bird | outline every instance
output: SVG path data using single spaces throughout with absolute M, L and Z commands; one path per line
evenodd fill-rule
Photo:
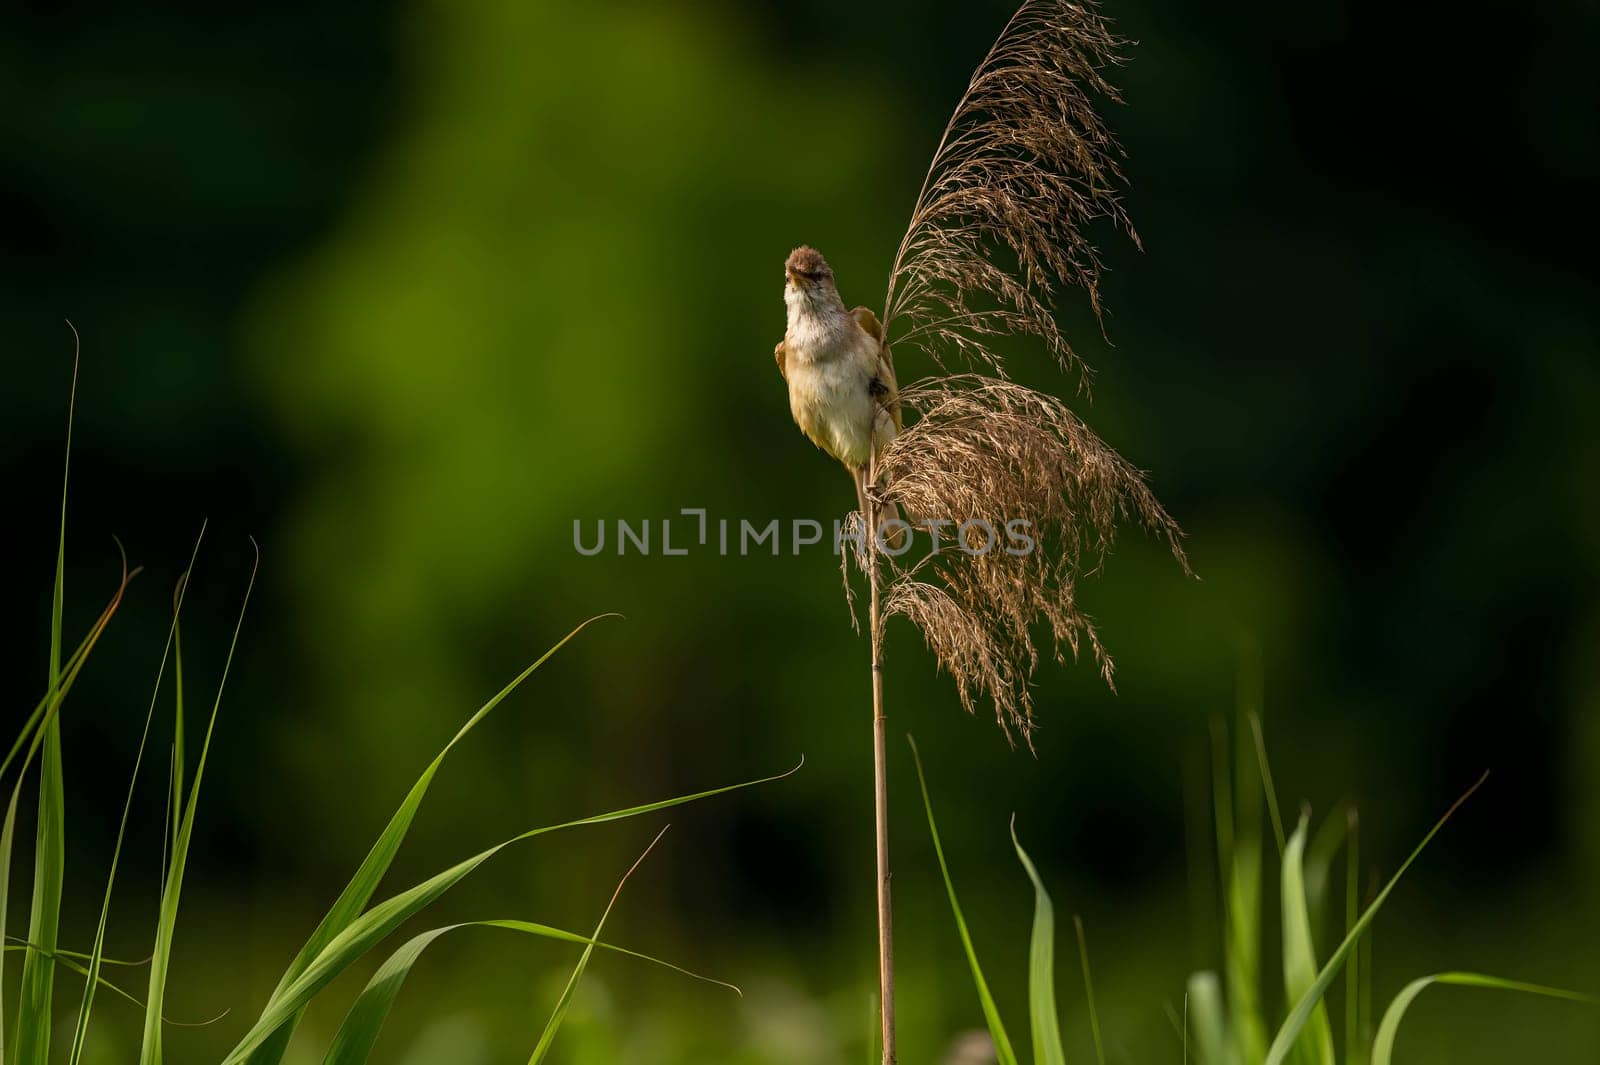
M 773 351 L 779 373 L 787 383 L 791 417 L 813 443 L 845 466 L 853 478 L 863 519 L 868 513 L 868 501 L 882 504 L 883 524 L 900 521 L 894 502 L 881 500 L 871 479 L 874 460 L 903 428 L 902 413 L 892 356 L 877 314 L 863 305 L 848 310 L 839 293 L 834 272 L 821 252 L 804 244 L 791 252 L 785 263 L 786 333 Z M 898 527 L 888 531 L 888 543 L 897 547 L 905 532 Z

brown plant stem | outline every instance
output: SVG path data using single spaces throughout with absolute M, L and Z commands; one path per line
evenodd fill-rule
M 884 710 L 882 648 L 882 617 L 877 532 L 878 505 L 872 497 L 876 484 L 876 460 L 870 466 L 863 501 L 870 595 L 869 608 L 869 634 L 873 707 L 875 826 L 882 1065 L 895 1065 L 893 939 L 888 846 L 886 740 L 886 720 Z

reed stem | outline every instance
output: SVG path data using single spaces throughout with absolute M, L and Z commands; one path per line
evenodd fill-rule
M 869 609 L 869 633 L 873 706 L 875 825 L 882 1065 L 895 1065 L 893 943 L 888 846 L 886 741 L 882 659 L 882 621 L 878 532 L 878 507 L 872 496 L 876 475 L 875 460 L 870 468 L 863 500 L 870 594 Z

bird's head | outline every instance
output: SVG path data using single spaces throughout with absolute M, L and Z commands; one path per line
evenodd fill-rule
M 785 271 L 787 287 L 805 294 L 812 295 L 836 290 L 835 276 L 832 269 L 822 254 L 810 246 L 803 245 L 792 251 L 785 263 Z
M 792 311 L 800 313 L 813 313 L 842 306 L 838 293 L 833 271 L 822 254 L 810 246 L 802 245 L 790 253 L 785 264 L 786 285 L 785 298 Z
M 823 255 L 815 249 L 808 246 L 803 245 L 792 251 L 785 263 L 786 278 L 789 285 L 803 289 L 832 286 L 835 284 L 833 272 Z

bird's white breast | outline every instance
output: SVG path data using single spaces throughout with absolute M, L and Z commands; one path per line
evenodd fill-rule
M 846 330 L 841 325 L 856 326 L 852 319 L 837 324 L 808 317 L 797 322 L 786 337 L 787 359 L 786 367 L 792 416 L 815 444 L 849 466 L 865 467 L 871 458 L 871 432 L 875 411 L 869 385 L 875 369 L 875 341 L 857 328 Z

